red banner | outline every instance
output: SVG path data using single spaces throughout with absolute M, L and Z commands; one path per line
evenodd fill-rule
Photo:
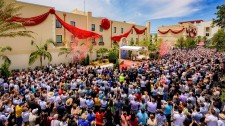
M 34 26 L 39 24 L 43 22 L 48 17 L 49 13 L 52 14 L 54 14 L 59 21 L 63 26 L 64 27 L 75 36 L 79 39 L 96 38 L 98 38 L 102 36 L 98 34 L 90 31 L 80 29 L 65 22 L 56 14 L 55 15 L 55 11 L 52 7 L 47 13 L 37 16 L 29 18 L 24 18 L 16 17 L 9 21 L 21 22 L 24 26 Z

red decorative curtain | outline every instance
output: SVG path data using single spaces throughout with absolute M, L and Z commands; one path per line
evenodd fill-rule
M 162 31 L 158 30 L 159 33 L 163 34 L 167 34 L 170 30 L 170 29 L 166 31 Z
M 162 31 L 158 30 L 158 32 L 162 34 L 166 34 L 171 31 L 173 34 L 178 34 L 184 31 L 185 29 L 186 28 L 181 28 L 183 29 L 175 31 L 171 29 L 169 29 L 166 31 Z
M 25 26 L 33 26 L 37 25 L 41 23 L 48 17 L 49 13 L 48 11 L 47 13 L 37 16 L 29 18 L 25 18 L 15 17 L 10 20 L 11 21 L 20 22 Z
M 130 34 L 131 31 L 134 27 L 135 32 L 138 34 L 142 34 L 146 31 L 144 30 L 147 30 L 147 28 L 145 28 L 141 30 L 140 30 L 134 26 L 132 26 L 130 30 L 127 32 L 121 35 L 115 36 L 114 35 L 111 39 L 116 41 L 119 42 L 121 38 L 126 37 Z
M 185 29 L 184 27 L 183 29 L 175 31 L 171 30 L 170 31 L 174 34 L 178 34 L 184 31 Z
M 37 16 L 29 18 L 24 18 L 16 17 L 10 20 L 11 21 L 20 22 L 25 26 L 33 26 L 37 25 L 41 23 L 47 18 L 49 14 L 54 14 L 59 21 L 63 26 L 64 27 L 75 36 L 79 39 L 96 38 L 98 38 L 102 36 L 98 34 L 90 31 L 80 29 L 65 22 L 56 14 L 55 15 L 55 11 L 52 7 L 47 13 Z
M 142 34 L 146 31 L 144 30 L 147 30 L 147 28 L 145 28 L 141 30 L 140 30 L 134 26 L 135 27 L 133 27 L 137 34 Z
M 121 38 L 126 37 L 130 34 L 131 31 L 134 26 L 132 26 L 130 30 L 127 32 L 121 35 L 115 36 L 112 37 L 112 40 L 114 40 L 118 42 L 118 40 L 119 42 Z
M 94 38 L 98 38 L 102 36 L 96 33 L 80 29 L 65 22 L 56 14 L 55 15 L 58 20 L 63 26 L 64 27 L 75 36 L 80 39 Z

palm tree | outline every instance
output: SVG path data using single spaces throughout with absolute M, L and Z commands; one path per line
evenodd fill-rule
M 48 52 L 48 46 L 49 44 L 53 44 L 54 46 L 54 43 L 52 39 L 48 39 L 45 43 L 46 44 L 38 46 L 34 41 L 31 41 L 31 45 L 34 45 L 35 46 L 37 50 L 32 52 L 30 55 L 29 60 L 29 65 L 31 65 L 39 58 L 41 59 L 39 59 L 40 61 L 40 65 L 42 68 L 43 57 L 45 61 L 46 57 L 50 63 L 52 60 L 52 56 L 50 52 Z
M 71 53 L 71 48 L 62 47 L 61 49 L 60 47 L 60 51 L 58 55 L 59 56 L 65 54 L 67 58 L 67 56 Z
M 4 64 L 10 65 L 11 64 L 11 60 L 5 55 L 4 54 L 5 51 L 10 51 L 13 49 L 11 47 L 7 46 L 3 47 L 0 47 L 0 57 L 3 61 L 4 59 Z
M 0 0 L 0 38 L 3 37 L 14 37 L 21 36 L 32 37 L 31 35 L 32 31 L 21 30 L 24 29 L 26 29 L 25 28 L 22 23 L 17 22 L 13 21 L 10 21 L 15 17 L 19 17 L 21 14 L 17 12 L 23 7 L 19 6 L 15 6 L 17 5 L 15 3 L 11 3 L 7 4 L 3 1 L 5 0 Z

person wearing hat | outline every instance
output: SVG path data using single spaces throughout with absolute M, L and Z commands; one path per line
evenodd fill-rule
M 70 114 L 71 112 L 71 111 L 73 100 L 74 99 L 70 98 L 66 101 L 65 109 L 66 107 L 66 112 Z
M 225 126 L 225 111 L 223 111 L 223 112 L 219 114 L 218 126 Z
M 29 115 L 29 124 L 30 126 L 34 126 L 36 123 L 37 118 L 38 118 L 37 114 L 38 112 L 38 108 L 34 109 L 32 111 Z
M 18 126 L 21 126 L 22 124 L 23 119 L 22 118 L 22 113 L 24 102 L 20 102 L 17 106 L 16 104 L 15 110 L 16 116 L 16 122 Z

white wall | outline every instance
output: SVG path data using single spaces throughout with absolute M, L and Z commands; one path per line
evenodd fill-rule
M 202 36 L 202 37 L 206 36 L 206 33 L 209 33 L 209 37 L 208 35 L 207 38 L 212 38 L 215 33 L 220 29 L 218 26 L 212 27 L 212 21 L 205 21 L 207 22 L 202 22 L 197 25 L 196 24 L 197 30 L 197 36 Z M 210 30 L 208 32 L 206 31 L 206 27 L 209 27 Z

